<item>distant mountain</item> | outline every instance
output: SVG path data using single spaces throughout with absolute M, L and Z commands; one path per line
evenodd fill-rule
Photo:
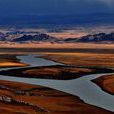
M 42 34 L 32 35 L 23 35 L 22 37 L 18 37 L 10 40 L 13 42 L 23 42 L 32 41 L 45 42 L 56 42 L 59 40 L 57 38 L 49 36 L 49 35 L 41 33 Z
M 54 37 L 50 36 L 46 34 L 41 34 L 43 33 L 36 35 L 22 35 L 24 36 L 17 38 L 11 40 L 14 42 L 21 42 L 32 41 L 45 42 L 49 42 L 62 43 L 60 42 L 65 43 L 67 42 L 68 43 L 83 42 L 104 42 L 102 41 L 109 42 L 114 42 L 114 33 L 106 34 L 107 33 L 102 33 L 91 35 L 84 36 L 80 38 L 72 38 L 62 39 L 58 39 Z
M 89 35 L 78 38 L 69 38 L 64 40 L 64 42 L 70 43 L 79 42 L 97 42 L 95 43 L 100 42 L 98 43 L 103 42 L 108 42 L 106 43 L 110 42 L 114 42 L 114 33 L 108 33 L 110 34 L 102 33 L 97 33 L 99 34 Z
M 74 43 L 81 42 L 86 43 L 90 42 L 99 43 L 114 43 L 114 33 L 100 33 L 91 35 L 87 35 L 79 38 L 70 38 L 64 39 L 53 37 L 49 35 L 42 33 L 36 33 L 28 32 L 30 33 L 26 32 L 28 33 L 24 32 L 18 32 L 14 31 L 16 32 L 11 32 L 10 34 L 10 32 L 5 34 L 0 32 L 0 41 L 16 42 L 20 43 L 24 42 L 22 43 L 31 42 L 43 42 L 58 43 Z
M 114 41 L 114 33 L 107 34 L 105 33 L 98 33 L 100 34 L 89 35 L 82 37 L 81 38 L 76 41 L 78 42 L 96 42 L 109 41 Z
M 0 33 L 0 41 L 5 41 L 6 39 L 5 38 L 5 34 L 1 32 Z

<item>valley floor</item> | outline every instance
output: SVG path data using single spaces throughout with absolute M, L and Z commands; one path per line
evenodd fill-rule
M 112 114 L 114 113 L 85 103 L 77 97 L 66 93 L 49 88 L 46 87 L 33 85 L 22 83 L 13 82 L 0 80 L 0 114 L 38 114 L 42 113 L 57 114 L 86 114 L 90 113 L 95 114 L 99 113 L 100 114 Z M 75 73 L 83 72 L 84 73 L 91 72 L 93 71 L 89 68 L 101 68 L 112 69 L 114 66 L 114 55 L 113 51 L 108 52 L 104 51 L 102 53 L 98 51 L 99 52 L 96 51 L 95 53 L 91 51 L 87 52 L 87 49 L 86 52 L 70 52 L 72 53 L 66 52 L 56 52 L 58 53 L 52 52 L 38 52 L 38 48 L 37 53 L 38 53 L 45 54 L 41 57 L 48 59 L 50 59 L 57 62 L 63 63 L 67 65 L 71 65 L 75 67 L 81 67 L 78 69 L 70 69 L 70 72 Z M 27 66 L 26 64 L 22 63 L 13 56 L 14 53 L 19 54 L 23 54 L 24 52 L 21 53 L 21 50 L 18 52 L 14 50 L 9 52 L 10 55 L 3 55 L 3 53 L 7 53 L 8 49 L 6 49 L 6 52 L 2 51 L 0 57 L 1 65 L 2 67 L 23 66 Z M 47 74 L 52 76 L 52 75 L 56 73 L 57 74 L 64 71 L 64 67 L 63 70 L 60 66 L 59 71 L 56 67 L 53 71 L 48 68 L 43 69 L 43 73 L 38 67 L 34 69 L 32 68 L 26 70 L 25 73 L 36 75 L 49 72 Z M 13 65 L 8 65 L 7 62 L 11 62 L 12 64 Z M 108 84 L 106 83 L 105 87 L 108 87 Z M 2 66 L 3 62 L 5 66 Z M 112 76 L 108 78 L 112 79 Z M 101 85 L 103 81 L 100 81 Z M 34 52 L 31 51 L 31 53 L 36 53 Z M 24 51 L 26 52 L 24 53 L 30 53 L 28 52 Z M 112 86 L 111 86 L 112 89 L 114 87 Z M 110 88 L 110 84 L 109 87 Z
M 1 50 L 3 48 L 7 49 L 7 48 L 11 49 L 9 48 L 18 48 L 22 49 L 20 48 L 26 48 L 24 49 L 29 48 L 33 49 L 31 48 L 40 49 L 53 49 L 51 50 L 56 49 L 65 49 L 63 48 L 68 49 L 114 49 L 114 47 L 113 43 L 108 43 L 110 44 L 106 43 L 54 43 L 38 42 L 40 43 L 36 42 L 21 43 L 9 42 L 2 42 L 4 41 L 0 42 L 0 46 Z

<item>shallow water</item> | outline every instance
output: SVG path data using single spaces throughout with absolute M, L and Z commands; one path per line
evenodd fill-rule
M 37 55 L 33 54 L 35 55 L 32 54 L 31 55 L 19 56 L 16 57 L 21 60 L 20 61 L 20 62 L 25 63 L 30 65 L 30 67 L 33 66 L 31 67 L 41 66 L 45 66 L 58 65 L 62 65 L 62 64 L 49 60 L 48 60 L 41 58 L 41 55 Z M 39 58 L 38 59 L 38 57 L 39 57 Z

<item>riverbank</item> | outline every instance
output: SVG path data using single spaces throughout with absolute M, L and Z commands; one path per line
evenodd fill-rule
M 70 66 L 64 65 L 53 65 L 51 66 L 34 67 L 25 68 L 13 69 L 9 70 L 3 71 L 5 70 L 1 71 L 0 70 L 0 75 L 9 76 L 19 77 L 26 78 L 32 78 L 47 79 L 65 80 L 75 79 L 86 75 L 92 74 L 105 73 L 109 73 L 114 72 L 114 70 L 101 68 L 82 68 Z
M 104 52 L 101 51 L 99 54 L 98 50 L 96 53 L 92 52 L 91 53 L 89 52 L 79 52 L 81 53 L 77 52 L 73 53 L 72 52 L 64 53 L 66 52 L 57 53 L 55 52 L 51 53 L 49 52 L 45 53 L 45 52 L 42 54 L 46 54 L 42 57 L 56 62 L 58 62 L 63 64 L 72 65 L 78 67 L 88 67 L 92 68 L 90 67 L 103 68 L 113 68 L 114 66 L 114 53 L 109 53 L 108 51 L 104 53 Z
M 103 91 L 104 89 L 104 91 L 109 93 L 110 94 L 114 95 L 114 75 L 105 75 L 107 76 L 103 76 L 98 78 L 92 81 L 102 88 Z
M 0 55 L 0 68 L 13 67 L 24 67 L 28 66 L 28 64 L 22 63 L 21 63 L 19 59 L 16 58 L 16 55 L 10 55 L 4 54 L 6 55 Z
M 46 87 L 33 85 L 29 84 L 13 82 L 0 80 L 0 113 L 3 114 L 26 114 L 24 113 L 31 114 L 41 113 L 50 114 L 77 114 L 88 114 L 88 112 L 92 112 L 92 114 L 100 113 L 101 114 L 113 114 L 113 112 L 110 112 L 103 109 L 101 109 L 97 107 L 86 104 L 77 97 L 63 92 L 52 89 Z

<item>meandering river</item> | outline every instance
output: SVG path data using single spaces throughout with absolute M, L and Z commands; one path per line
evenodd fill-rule
M 22 82 L 32 84 L 44 86 L 59 90 L 65 92 L 79 97 L 85 102 L 89 104 L 103 108 L 107 110 L 112 111 L 114 112 L 114 96 L 105 92 L 99 87 L 90 80 L 92 80 L 104 75 L 108 75 L 106 74 L 93 74 L 91 75 L 83 76 L 77 79 L 69 80 L 59 80 L 43 79 L 25 78 L 23 78 L 7 76 L 0 75 L 0 80 L 14 81 L 18 82 Z M 22 56 L 17 56 L 18 60 L 19 58 L 21 62 L 31 65 L 27 67 L 43 66 L 60 65 L 62 65 L 61 64 L 48 60 L 44 59 L 40 57 L 42 55 L 38 55 L 37 54 L 37 58 L 35 57 L 36 55 L 24 55 Z M 13 69 L 18 69 L 16 68 L 2 68 L 0 71 L 4 70 Z M 26 68 L 24 67 L 17 67 L 20 68 Z M 38 57 L 39 56 L 39 59 Z

